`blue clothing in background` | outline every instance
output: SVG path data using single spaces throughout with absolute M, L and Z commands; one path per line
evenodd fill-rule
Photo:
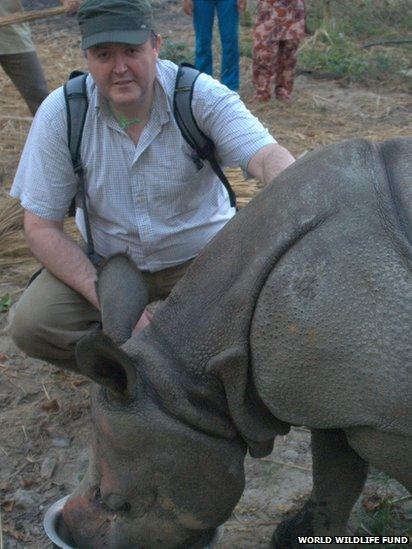
M 193 0 L 193 21 L 195 32 L 196 43 L 195 54 L 195 65 L 197 69 L 212 76 L 213 72 L 212 41 L 213 26 L 215 9 L 217 13 L 219 29 L 221 41 L 222 61 L 221 59 L 221 74 L 220 81 L 230 89 L 236 91 L 239 89 L 239 14 L 237 4 L 237 0 Z

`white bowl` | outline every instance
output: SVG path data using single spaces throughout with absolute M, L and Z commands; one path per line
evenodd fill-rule
M 62 511 L 67 499 L 71 496 L 67 495 L 51 505 L 46 512 L 43 523 L 45 532 L 54 545 L 62 549 L 76 549 L 69 537 L 68 531 L 66 534 L 66 528 L 64 525 L 62 518 Z
M 215 531 L 213 538 L 211 540 L 207 546 L 205 546 L 205 549 L 213 549 L 215 548 L 222 537 L 224 532 L 224 525 L 220 525 Z
M 46 512 L 43 523 L 45 532 L 54 545 L 61 549 L 79 549 L 74 546 L 69 534 L 62 520 L 62 511 L 67 499 L 71 496 L 67 495 L 51 505 Z M 220 525 L 216 530 L 212 539 L 203 549 L 214 549 L 223 536 L 224 526 Z

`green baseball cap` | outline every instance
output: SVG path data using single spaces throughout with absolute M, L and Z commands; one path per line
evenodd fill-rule
M 138 45 L 145 43 L 149 36 L 152 26 L 152 9 L 149 0 L 85 0 L 80 7 L 77 13 L 77 17 L 82 38 L 82 49 L 87 49 L 93 46 L 104 43 L 124 43 Z

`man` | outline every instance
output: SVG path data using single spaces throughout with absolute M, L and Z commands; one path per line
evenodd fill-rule
M 49 93 L 43 71 L 30 35 L 30 29 L 27 23 L 19 23 L 0 28 L 0 64 L 11 79 L 25 101 L 30 111 L 34 115 L 41 103 Z M 2 0 L 0 3 L 0 17 L 14 14 L 23 11 L 20 0 Z M 80 0 L 61 0 L 62 5 L 68 9 L 73 14 L 79 6 Z
M 255 89 L 254 102 L 265 102 L 270 100 L 274 88 L 276 99 L 290 104 L 294 80 L 294 72 L 297 61 L 297 52 L 300 40 L 305 36 L 305 7 L 304 0 L 257 0 L 257 7 L 256 18 L 253 33 L 253 61 L 252 70 Z
M 195 65 L 197 69 L 213 76 L 213 63 L 212 46 L 214 15 L 216 10 L 218 19 L 222 53 L 220 81 L 233 91 L 239 91 L 239 12 L 245 11 L 246 0 L 183 0 L 183 9 L 186 14 L 193 17 L 193 23 L 195 31 Z
M 87 82 L 89 105 L 83 133 L 81 156 L 85 171 L 90 223 L 96 251 L 106 257 L 118 252 L 127 252 L 143 273 L 149 287 L 151 300 L 165 298 L 194 257 L 234 214 L 225 189 L 207 162 L 200 165 L 183 138 L 173 116 L 172 104 L 177 67 L 171 62 L 159 59 L 160 38 L 152 31 L 152 12 L 147 0 L 86 0 L 77 14 L 90 75 Z M 29 247 L 45 268 L 24 293 L 17 306 L 11 328 L 11 334 L 18 346 L 28 354 L 74 370 L 74 348 L 80 337 L 96 327 L 100 320 L 99 303 L 95 290 L 96 270 L 80 247 L 63 233 L 63 218 L 76 191 L 76 184 L 67 144 L 67 124 L 63 90 L 59 87 L 44 101 L 33 123 L 24 149 L 11 192 L 12 196 L 19 197 L 25 210 L 24 223 L 26 237 Z M 195 82 L 192 106 L 198 125 L 215 143 L 222 165 L 239 166 L 266 184 L 294 160 L 289 152 L 278 144 L 244 106 L 237 95 L 204 73 Z M 77 210 L 76 220 L 81 233 L 85 235 L 82 211 Z M 148 322 L 145 314 L 136 327 L 136 332 Z

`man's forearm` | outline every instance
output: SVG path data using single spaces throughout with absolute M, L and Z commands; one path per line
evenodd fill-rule
M 57 227 L 34 227 L 29 225 L 29 227 L 25 227 L 26 240 L 32 252 L 42 265 L 55 276 L 69 286 L 82 295 L 94 306 L 99 310 L 99 304 L 95 288 L 96 274 L 95 268 L 78 245 L 74 242 Z
M 263 147 L 250 161 L 248 167 L 248 172 L 253 176 L 258 179 L 266 185 L 273 181 L 274 178 L 295 161 L 295 160 L 291 153 L 285 148 L 277 144 L 273 144 Z

